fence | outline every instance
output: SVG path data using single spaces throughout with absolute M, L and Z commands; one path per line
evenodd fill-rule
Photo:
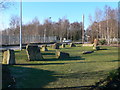
M 35 43 L 40 43 L 47 42 L 56 41 L 56 36 L 44 37 L 39 36 L 35 36 L 31 35 L 33 36 L 29 35 L 25 35 L 27 36 L 22 36 L 22 42 L 23 44 L 32 43 L 30 42 Z M 12 36 L 4 35 L 0 35 L 0 38 L 2 38 L 0 42 L 0 45 L 8 45 L 19 44 L 20 39 L 19 36 L 11 35 Z

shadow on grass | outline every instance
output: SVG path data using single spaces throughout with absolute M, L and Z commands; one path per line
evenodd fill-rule
M 112 60 L 112 62 L 120 62 L 120 60 Z
M 56 75 L 56 77 L 61 78 L 68 78 L 66 79 L 73 78 L 80 78 L 78 79 L 89 78 L 87 77 L 91 78 L 95 79 L 93 78 L 97 76 L 100 77 L 107 74 L 104 73 L 107 72 L 103 70 L 101 71 L 96 71 L 88 72 L 90 71 L 84 72 L 79 72 L 73 73 L 63 74 L 65 75 L 61 74 Z
M 61 65 L 66 63 L 36 63 L 32 64 L 28 63 L 27 64 L 25 63 L 21 64 L 23 63 L 19 64 L 14 64 L 17 65 Z
M 105 61 L 108 62 L 120 62 L 120 60 L 112 60 L 110 61 Z
M 109 61 L 91 61 L 79 62 L 76 63 L 92 63 L 105 62 L 116 62 L 120 63 L 120 60 L 113 60 Z
M 42 55 L 55 55 L 55 53 L 42 53 Z
M 110 50 L 108 49 L 101 49 L 103 48 L 99 49 L 100 50 Z
M 85 60 L 85 58 L 81 58 L 80 56 L 74 56 L 76 57 L 72 57 L 60 59 L 55 58 L 49 59 L 45 59 L 39 61 L 65 61 L 78 60 Z M 27 66 L 32 65 L 57 65 L 68 64 L 66 63 L 34 63 L 35 62 L 33 61 L 28 61 L 26 61 L 31 63 L 21 63 L 15 64 L 16 65 L 29 65 Z M 30 62 L 34 62 L 32 63 Z
M 15 85 L 15 83 L 11 74 L 10 73 L 10 69 L 9 71 L 8 65 L 2 64 L 2 89 L 6 88 L 6 90 L 8 89 L 8 86 L 11 86 L 13 89 Z
M 60 59 L 56 58 L 48 59 L 44 59 L 44 61 L 60 61 L 58 60 L 62 61 L 66 61 L 77 60 L 85 60 L 85 58 L 81 58 L 80 56 L 74 56 L 76 57 L 72 57 Z
M 85 60 L 85 58 L 81 58 L 80 56 L 75 56 L 77 57 L 71 57 L 62 59 L 52 58 L 54 59 L 49 59 L 39 60 L 42 61 L 65 61 L 78 60 Z M 29 63 L 21 63 L 19 64 L 14 64 L 17 65 L 57 65 L 68 64 L 66 63 L 31 63 L 33 64 Z M 85 62 L 79 62 L 82 63 L 87 63 Z M 27 61 L 30 62 L 31 62 L 31 61 Z M 32 62 L 33 62 L 34 61 L 32 61 Z
M 12 76 L 15 77 L 16 84 L 15 88 L 20 88 L 20 89 L 24 88 L 28 89 L 26 88 L 32 88 L 30 89 L 34 88 L 32 89 L 37 88 L 42 88 L 47 85 L 51 82 L 55 81 L 58 79 L 52 75 L 54 75 L 54 72 L 52 71 L 45 70 L 33 68 L 28 67 L 30 68 L 25 67 L 11 66 L 10 69 L 12 72 Z
M 47 52 L 55 52 L 57 50 L 49 50 L 49 48 Z M 45 52 L 46 52 L 46 51 L 45 50 Z

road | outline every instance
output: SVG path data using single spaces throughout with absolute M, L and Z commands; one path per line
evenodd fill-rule
M 9 46 L 7 47 L 0 47 L 0 50 L 7 50 L 8 49 L 19 50 L 19 46 Z
M 5 47 L 0 47 L 0 50 L 4 50 L 11 49 L 16 50 L 20 50 L 20 47 L 18 46 L 5 46 L 7 47 L 3 46 Z M 73 42 L 76 44 L 82 43 L 80 42 Z M 42 47 L 40 46 L 45 44 L 43 44 L 37 46 L 40 47 Z M 49 46 L 52 44 L 47 44 Z M 62 43 L 61 42 L 61 44 L 62 44 Z M 25 48 L 25 45 L 24 46 Z

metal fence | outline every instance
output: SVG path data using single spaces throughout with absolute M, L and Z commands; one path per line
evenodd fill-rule
M 33 36 L 29 35 L 25 35 L 27 36 L 22 36 L 22 42 L 23 44 L 32 43 L 40 43 L 47 42 L 56 41 L 56 39 L 57 41 L 56 36 L 44 37 L 39 36 L 35 36 L 31 35 Z M 11 35 L 12 36 L 4 35 L 0 35 L 0 38 L 2 38 L 0 42 L 0 45 L 8 45 L 19 44 L 20 39 L 19 36 Z

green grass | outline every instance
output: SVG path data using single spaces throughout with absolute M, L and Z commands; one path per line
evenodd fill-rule
M 56 50 L 52 49 L 49 46 L 49 51 L 42 52 L 44 59 L 43 61 L 26 61 L 27 59 L 26 51 L 25 50 L 19 51 L 15 51 L 16 61 L 17 65 L 15 65 L 9 66 L 10 69 L 12 74 L 16 79 L 16 88 L 50 88 L 69 87 L 75 87 L 82 86 L 93 85 L 101 79 L 102 79 L 106 78 L 110 71 L 118 68 L 118 61 L 119 63 L 118 56 L 118 49 L 117 47 L 101 46 L 101 47 L 103 50 L 94 51 L 96 52 L 89 54 L 82 54 L 83 51 L 91 51 L 92 49 L 92 47 L 83 47 L 79 44 L 78 43 L 77 47 L 72 47 L 71 49 L 68 45 L 65 49 L 61 48 L 59 50 L 64 52 L 68 52 L 70 54 L 70 58 L 61 60 L 57 59 L 57 58 L 55 55 Z

